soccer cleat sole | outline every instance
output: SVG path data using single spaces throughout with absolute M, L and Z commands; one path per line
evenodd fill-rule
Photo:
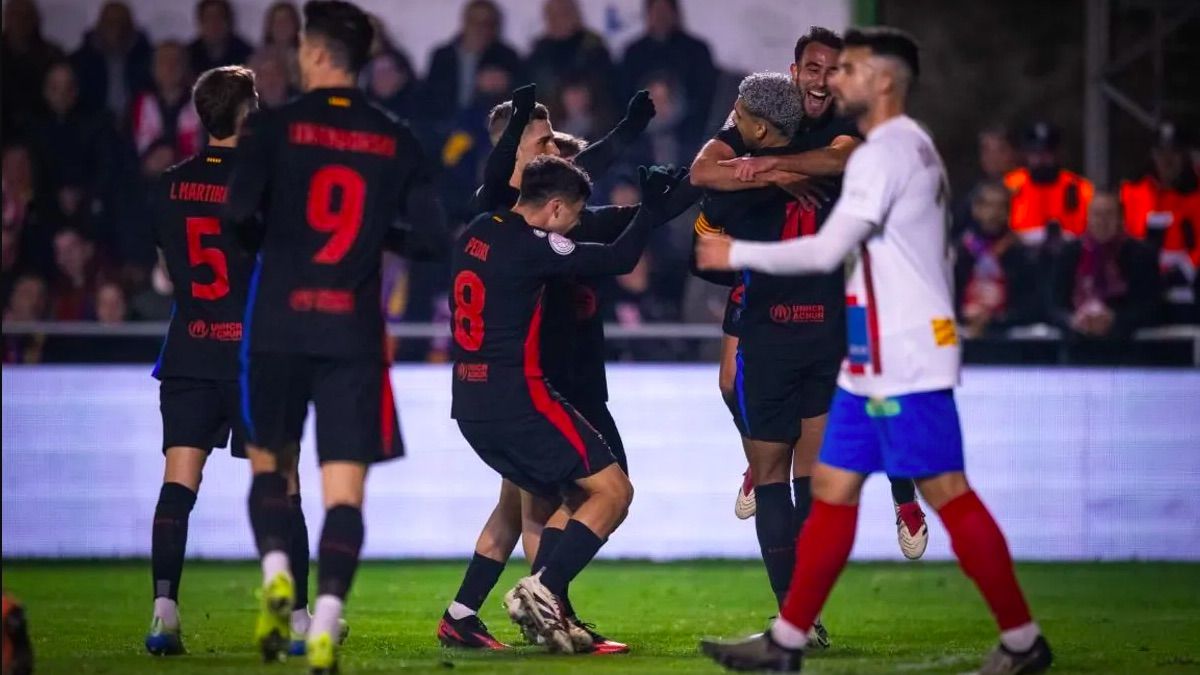
M 735 501 L 735 515 L 738 519 L 745 520 L 756 516 L 756 496 L 752 485 L 748 493 L 745 489 L 747 484 L 747 478 L 744 474 L 743 485 L 739 486 L 737 495 Z
M 701 652 L 719 664 L 727 669 L 742 672 L 801 672 L 801 661 L 792 657 L 783 657 L 769 662 L 760 660 L 748 661 L 727 652 L 722 643 L 707 641 L 701 641 L 700 646 Z
M 556 621 L 544 619 L 541 613 L 537 610 L 538 601 L 533 593 L 519 584 L 515 590 L 515 594 L 528 618 L 535 628 L 537 633 L 544 641 L 545 646 L 552 652 L 557 653 L 569 654 L 574 653 L 574 641 L 565 626 Z
M 290 649 L 290 614 L 293 606 L 294 588 L 291 579 L 283 575 L 279 575 L 262 590 L 262 604 L 255 631 L 256 644 L 265 663 L 285 661 Z

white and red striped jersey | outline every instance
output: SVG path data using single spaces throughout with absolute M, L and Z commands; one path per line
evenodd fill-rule
M 846 168 L 842 194 L 830 219 L 846 216 L 874 224 L 874 230 L 858 247 L 847 278 L 848 353 L 839 378 L 839 386 L 856 395 L 878 398 L 951 388 L 958 384 L 961 354 L 953 311 L 952 248 L 947 244 L 949 191 L 944 165 L 928 133 L 913 119 L 903 114 L 875 127 L 851 156 Z

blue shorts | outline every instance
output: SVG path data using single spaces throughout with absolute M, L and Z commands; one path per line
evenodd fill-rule
M 924 392 L 877 400 L 851 394 L 838 387 L 832 403 L 820 456 L 821 463 L 866 475 L 883 470 L 889 477 L 918 478 L 964 470 L 963 444 L 959 420 L 952 390 Z

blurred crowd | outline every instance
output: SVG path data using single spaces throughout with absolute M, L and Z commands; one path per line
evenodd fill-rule
M 3 270 L 0 291 L 5 320 L 92 320 L 108 323 L 169 318 L 171 283 L 154 250 L 145 204 L 148 187 L 164 169 L 195 152 L 205 140 L 189 96 L 194 76 L 214 66 L 245 63 L 254 69 L 263 107 L 279 106 L 299 90 L 297 52 L 300 19 L 296 3 L 278 1 L 265 12 L 257 42 L 235 33 L 234 8 L 227 0 L 200 0 L 195 6 L 195 38 L 153 44 L 123 1 L 107 1 L 73 53 L 45 39 L 36 0 L 7 0 L 3 12 Z M 961 321 L 970 336 L 1002 336 L 1023 325 L 1042 324 L 1078 337 L 1124 336 L 1146 325 L 1196 322 L 1197 267 L 1200 263 L 1200 204 L 1195 156 L 1184 129 L 1165 124 L 1146 144 L 1146 171 L 1114 187 L 1096 186 L 1062 166 L 1056 126 L 1042 121 L 1015 135 L 1005 126 L 986 127 L 979 135 L 979 177 L 954 204 L 957 291 Z M 642 33 L 619 54 L 583 22 L 578 0 L 544 0 L 542 33 L 525 56 L 503 40 L 503 12 L 490 0 L 470 0 L 452 37 L 432 51 L 424 78 L 379 21 L 371 60 L 360 76 L 361 86 L 389 110 L 409 121 L 440 173 L 440 188 L 450 216 L 460 223 L 474 215 L 466 208 L 490 149 L 486 113 L 516 85 L 535 81 L 557 129 L 593 141 L 603 136 L 620 117 L 633 91 L 649 89 L 658 114 L 623 162 L 597 185 L 595 203 L 631 204 L 639 200 L 634 168 L 640 163 L 686 164 L 723 122 L 735 96 L 738 75 L 718 71 L 705 40 L 687 31 L 678 0 L 645 0 Z M 719 322 L 725 296 L 687 275 L 692 220 L 686 215 L 657 235 L 638 269 L 612 282 L 605 309 L 611 321 L 628 325 L 654 321 Z M 427 322 L 445 320 L 445 270 L 437 265 L 387 259 L 383 303 L 390 320 Z M 671 358 L 676 345 L 651 345 L 638 357 Z M 423 344 L 418 358 L 440 358 L 440 349 Z

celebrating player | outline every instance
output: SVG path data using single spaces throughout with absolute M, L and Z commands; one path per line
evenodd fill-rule
M 264 215 L 263 242 L 250 287 L 242 355 L 244 408 L 253 473 L 248 505 L 264 575 L 262 607 L 254 637 L 266 660 L 282 657 L 294 589 L 288 563 L 285 485 L 277 458 L 299 440 L 310 400 L 317 415 L 317 439 L 326 514 L 319 545 L 318 593 L 305 647 L 312 672 L 331 673 L 338 667 L 334 638 L 358 562 L 364 532 L 362 510 L 367 465 L 401 456 L 402 448 L 384 352 L 384 325 L 379 304 L 381 255 L 384 244 L 415 256 L 432 256 L 446 249 L 443 218 L 415 138 L 407 128 L 372 103 L 355 86 L 356 74 L 366 62 L 373 32 L 367 16 L 354 5 L 336 0 L 307 2 L 299 59 L 305 94 L 276 110 L 257 114 L 248 120 L 231 180 L 227 217 L 246 228 L 260 210 Z
M 523 497 L 517 486 L 506 480 L 501 483 L 500 498 L 477 541 L 475 551 L 454 600 L 438 624 L 438 640 L 446 646 L 485 649 L 503 649 L 507 646 L 495 639 L 478 616 L 478 610 L 498 580 L 519 537 L 535 572 L 556 544 L 563 530 L 551 526 L 543 546 L 543 526 L 559 506 L 558 499 L 547 501 L 530 494 Z M 604 437 L 622 470 L 627 470 L 624 448 L 607 406 L 603 359 L 603 329 L 593 289 L 585 281 L 558 279 L 548 282 L 546 296 L 547 335 L 543 340 L 547 378 Z M 487 161 L 484 183 L 476 194 L 476 208 L 484 212 L 512 208 L 519 194 L 524 167 L 537 156 L 561 154 L 559 140 L 550 123 L 548 110 L 536 102 L 533 84 L 515 89 L 512 100 L 496 106 L 489 114 L 489 128 L 495 148 Z M 623 148 L 638 136 L 655 113 L 653 104 L 644 90 L 631 98 L 626 115 L 607 136 L 583 151 L 577 142 L 572 159 L 594 171 L 604 172 Z M 573 240 L 611 243 L 630 223 L 637 208 L 604 207 L 582 211 L 581 225 L 567 235 Z M 627 645 L 605 638 L 577 617 L 564 588 L 562 600 L 573 631 L 589 635 L 594 653 L 614 653 L 628 651 Z M 591 292 L 591 315 L 578 317 L 581 325 L 576 333 L 576 297 Z M 688 197 L 678 190 L 667 219 L 687 207 L 676 204 Z M 594 378 L 584 385 L 582 371 Z
M 511 593 L 510 613 L 516 621 L 528 617 L 551 650 L 570 653 L 591 648 L 590 636 L 571 630 L 560 598 L 566 586 L 587 564 L 625 516 L 633 490 L 603 438 L 578 412 L 548 387 L 540 364 L 544 290 L 547 280 L 572 275 L 622 274 L 633 268 L 645 244 L 650 226 L 663 220 L 663 209 L 681 176 L 658 169 L 643 172 L 643 204 L 633 222 L 612 245 L 577 243 L 563 235 L 576 225 L 591 188 L 585 173 L 557 157 L 538 157 L 523 169 L 520 198 L 512 209 L 482 214 L 465 230 L 454 250 L 452 304 L 455 365 L 452 413 L 466 439 L 489 466 L 523 490 L 548 500 L 564 499 L 572 514 L 543 569 L 521 580 Z
M 177 602 L 187 537 L 189 515 L 195 503 L 203 468 L 211 450 L 229 441 L 232 455 L 245 458 L 245 433 L 240 412 L 241 394 L 238 383 L 238 350 L 243 336 L 243 318 L 253 257 L 220 221 L 237 134 L 246 116 L 258 107 L 253 73 L 242 67 L 223 67 L 200 75 L 192 95 L 200 119 L 209 136 L 205 151 L 165 171 L 153 196 L 155 207 L 155 236 L 174 286 L 174 308 L 167 336 L 153 375 L 160 380 L 160 406 L 163 420 L 165 469 L 152 530 L 152 567 L 154 587 L 154 613 L 145 648 L 154 655 L 174 655 L 184 653 Z M 297 588 L 292 619 L 293 626 L 307 624 L 308 539 L 294 463 L 284 466 L 290 510 L 288 538 L 291 569 Z
M 792 140 L 791 152 L 752 153 L 733 126 L 729 126 L 703 147 L 692 166 L 692 182 L 713 191 L 731 191 L 780 186 L 798 195 L 803 210 L 795 214 L 808 223 L 813 216 L 818 227 L 826 220 L 830 205 L 838 196 L 847 158 L 862 139 L 852 122 L 834 114 L 827 84 L 837 69 L 838 55 L 843 45 L 841 37 L 826 28 L 814 27 L 797 41 L 790 70 L 795 89 L 799 93 L 805 119 Z M 795 530 L 802 526 L 811 504 L 811 474 L 825 425 L 839 357 L 833 353 L 844 348 L 838 336 L 831 336 L 835 346 L 828 350 L 828 368 L 815 367 L 793 379 L 793 394 L 800 396 L 806 387 L 812 400 L 823 398 L 824 403 L 786 411 L 803 414 L 799 436 L 795 443 L 792 496 L 786 493 L 786 467 L 783 476 L 759 477 L 749 470 L 739 490 L 734 512 L 743 520 L 756 513 L 758 488 L 764 485 L 769 507 L 782 514 L 794 495 Z M 746 311 L 744 278 L 703 275 L 705 279 L 732 286 L 726 313 L 719 380 L 722 393 L 745 440 L 744 418 L 739 411 L 738 375 L 744 371 L 738 365 L 740 322 Z M 898 540 L 902 553 L 911 560 L 923 556 L 929 534 L 911 480 L 891 480 Z M 841 326 L 840 306 L 823 319 L 826 326 Z M 712 232 L 707 218 L 698 221 L 698 233 Z M 722 227 L 741 228 L 737 220 L 724 220 Z M 783 526 L 766 525 L 768 530 L 782 533 Z M 740 228 L 727 233 L 739 237 Z M 764 300 L 761 292 L 754 300 Z M 783 411 L 766 411 L 768 415 Z
M 842 369 L 813 483 L 814 505 L 798 541 L 794 580 L 778 618 L 767 632 L 736 643 L 702 642 L 702 650 L 716 661 L 736 670 L 799 671 L 810 629 L 849 556 L 855 533 L 859 498 L 865 478 L 877 471 L 915 479 L 922 494 L 942 519 L 964 572 L 976 583 L 999 625 L 1002 638 L 979 672 L 994 675 L 1042 672 L 1052 663 L 1051 650 L 1033 620 L 1016 578 L 1007 544 L 996 523 L 966 480 L 960 427 L 953 394 L 959 376 L 960 356 L 952 302 L 947 179 L 941 158 L 927 132 L 905 113 L 908 93 L 919 72 L 917 44 L 908 35 L 888 27 L 849 31 L 831 87 L 842 113 L 855 117 L 867 139 L 847 164 L 844 192 L 819 234 L 782 243 L 753 243 L 710 236 L 700 239 L 696 263 L 704 269 L 751 269 L 775 275 L 825 273 L 841 266 L 848 255 L 857 253 L 846 287 L 849 355 Z

